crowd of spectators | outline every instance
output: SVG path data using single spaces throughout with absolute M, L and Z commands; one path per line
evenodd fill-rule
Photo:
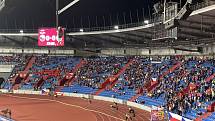
M 17 55 L 9 56 L 0 56 L 0 61 L 3 62 L 7 63 L 8 64 L 13 64 L 14 66 L 14 67 L 9 78 L 10 81 L 15 75 L 24 70 L 27 63 L 30 58 L 30 55 L 16 54 Z
M 102 84 L 111 76 L 116 74 L 132 59 L 132 64 L 128 66 L 124 73 L 120 75 L 117 82 L 111 90 L 108 85 L 106 90 L 110 90 L 114 91 L 118 90 L 123 93 L 120 95 L 126 94 L 126 89 L 130 89 L 134 91 L 138 94 L 146 95 L 152 99 L 156 99 L 160 98 L 164 100 L 165 103 L 163 105 L 167 110 L 183 115 L 190 111 L 190 109 L 196 110 L 204 107 L 206 102 L 215 101 L 215 78 L 209 79 L 207 78 L 215 73 L 215 61 L 212 59 L 193 57 L 188 58 L 180 57 L 173 56 L 169 57 L 151 58 L 147 57 L 92 57 L 84 58 L 85 64 L 74 73 L 74 83 L 79 85 L 93 88 L 100 89 Z M 31 78 L 26 84 L 34 85 L 43 77 L 45 81 L 44 86 L 50 85 L 50 86 L 54 85 L 68 73 L 73 69 L 76 64 L 80 62 L 81 58 L 71 57 L 53 57 L 45 55 L 36 56 L 36 60 L 32 67 L 29 71 Z M 16 55 L 14 56 L 0 56 L 0 63 L 4 62 L 7 63 L 11 62 L 15 64 L 13 71 L 11 74 L 10 78 L 14 77 L 19 71 L 23 71 L 28 60 L 29 60 L 30 56 L 26 55 Z M 147 86 L 154 79 L 158 81 L 158 85 L 152 90 L 147 92 Z M 178 63 L 181 65 L 174 70 L 164 75 L 165 72 Z
M 124 57 L 94 57 L 92 58 L 85 58 L 86 64 L 81 68 L 77 71 L 75 75 L 77 78 L 76 82 L 80 85 L 82 86 L 86 86 L 94 88 L 101 88 L 101 84 L 106 81 L 106 79 L 112 75 L 113 75 L 117 74 L 122 67 L 127 63 L 128 63 L 129 59 L 130 58 Z
M 41 56 L 37 56 L 35 62 L 29 72 L 30 72 L 32 78 L 30 78 L 30 81 L 31 85 L 35 85 L 39 80 L 43 79 L 44 81 L 44 83 L 38 87 L 35 88 L 43 88 L 50 87 L 54 85 L 57 85 L 59 80 L 61 80 L 65 75 L 71 71 L 74 66 L 74 62 L 79 60 L 80 59 L 70 56 L 57 56 L 40 55 Z
M 215 91 L 215 85 L 214 80 L 206 81 L 207 78 L 215 72 L 214 64 L 215 60 L 202 59 L 194 57 L 195 58 L 183 59 L 182 61 L 182 65 L 174 71 L 159 80 L 160 82 L 159 84 L 154 91 L 152 97 L 158 98 L 161 94 L 164 94 L 164 99 L 166 103 L 165 107 L 170 111 L 177 113 L 181 115 L 184 115 L 192 109 L 199 111 L 197 112 L 201 112 L 202 111 L 196 109 L 205 108 L 204 103 L 212 101 L 215 99 L 214 93 Z

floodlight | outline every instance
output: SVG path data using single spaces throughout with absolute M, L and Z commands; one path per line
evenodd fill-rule
M 145 20 L 144 22 L 145 24 L 149 24 L 149 20 Z
M 80 29 L 80 32 L 84 32 L 84 30 L 82 29 Z
M 115 24 L 114 29 L 119 29 L 119 27 L 120 26 L 116 25 Z

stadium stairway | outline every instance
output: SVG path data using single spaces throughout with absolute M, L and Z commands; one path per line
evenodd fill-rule
M 63 79 L 59 80 L 58 83 L 59 86 L 63 86 L 67 83 L 70 85 L 72 85 L 72 83 L 75 79 L 74 75 L 83 65 L 87 62 L 85 60 L 81 60 L 70 72 L 64 75 Z M 66 79 L 66 76 L 69 74 L 74 74 L 72 75 L 70 76 L 73 76 L 69 79 Z
M 207 112 L 205 113 L 194 120 L 195 121 L 203 121 L 203 119 L 205 119 L 213 114 L 211 112 Z
M 197 85 L 197 84 L 190 83 L 187 87 L 182 90 L 181 94 L 183 95 L 189 92 L 190 91 L 196 90 L 198 88 Z M 213 78 L 214 80 L 215 74 L 214 72 L 213 74 L 206 78 L 205 81 L 205 82 L 209 82 L 212 81 Z
M 175 70 L 179 67 L 180 67 L 182 63 L 180 62 L 179 62 L 164 72 L 162 73 L 163 74 L 159 77 L 162 78 Z M 150 87 L 149 85 L 147 89 L 149 93 L 150 92 L 159 84 L 159 81 L 157 81 L 153 83 L 151 83 Z
M 25 67 L 24 71 L 19 73 L 19 74 L 14 77 L 14 83 L 12 88 L 16 90 L 21 86 L 21 84 L 23 81 L 28 82 L 30 78 L 29 75 L 29 70 L 32 68 L 34 61 L 35 63 L 36 57 L 32 55 L 29 59 L 29 60 L 25 66 Z M 20 75 L 20 74 L 25 74 L 24 78 L 16 78 L 21 76 Z
M 59 79 L 58 82 L 59 87 L 55 89 L 57 90 L 54 91 L 58 92 L 63 89 L 63 86 L 67 83 L 69 84 L 67 85 L 72 85 L 72 82 L 76 79 L 74 74 L 82 67 L 83 67 L 83 65 L 87 63 L 85 60 L 79 60 L 81 61 L 77 64 L 76 65 L 70 72 L 65 74 L 63 78 Z M 69 79 L 68 80 L 66 76 L 68 76 L 68 75 L 73 76 Z M 72 74 L 74 75 L 69 75 Z
M 42 86 L 47 78 L 49 77 L 47 76 L 42 76 L 40 79 L 34 86 L 36 89 Z
M 98 95 L 105 90 L 105 89 L 110 83 L 110 89 L 114 88 L 113 87 L 117 82 L 120 75 L 124 73 L 127 68 L 133 63 L 133 59 L 129 60 L 129 61 L 125 66 L 120 69 L 122 70 L 118 70 L 120 71 L 115 75 L 112 75 L 107 78 L 105 82 L 101 84 L 101 89 L 100 89 L 93 94 Z
M 215 76 L 215 73 L 212 74 L 212 75 L 205 79 L 207 80 L 204 81 L 208 82 L 212 80 Z
M 28 73 L 26 79 L 23 81 L 28 82 L 29 82 L 30 77 L 28 71 L 29 73 L 29 71 L 32 67 L 36 60 L 36 57 L 34 56 L 32 56 L 30 60 L 24 70 L 24 72 L 27 72 Z
M 199 116 L 198 116 L 196 111 L 193 111 L 192 109 L 192 113 L 187 113 L 187 117 L 191 117 L 189 116 L 193 115 L 195 119 L 195 121 L 210 121 L 210 120 L 206 118 L 212 113 L 209 112 L 213 111 L 213 110 L 215 106 L 215 102 L 214 102 L 210 104 L 207 102 L 205 102 L 204 106 L 205 105 L 207 106 L 207 110 L 200 108 L 202 109 L 198 109 L 198 111 L 199 111 L 203 114 Z M 190 84 L 179 93 L 180 94 L 184 95 L 185 94 L 191 91 L 195 91 L 198 87 L 197 84 L 192 83 Z M 214 79 L 215 75 L 215 73 L 211 74 L 210 76 L 206 77 L 207 78 L 203 81 L 207 82 L 212 81 L 210 80 Z M 202 120 L 205 119 L 207 120 Z
M 143 94 L 136 94 L 136 95 L 130 98 L 129 101 L 134 102 L 137 98 L 141 96 Z
M 173 66 L 169 69 L 163 73 L 162 72 L 161 78 L 162 78 L 175 70 L 179 67 L 180 67 L 182 63 L 180 62 L 179 62 Z
M 42 87 L 47 79 L 51 77 L 59 78 L 60 76 L 60 72 L 62 72 L 58 69 L 52 69 L 54 70 L 49 70 L 42 72 L 42 76 L 43 75 L 40 79 L 34 86 L 36 88 Z
M 207 112 L 204 113 L 195 119 L 194 121 L 214 121 L 215 117 L 215 110 L 214 112 L 215 104 L 215 100 L 212 104 L 207 107 Z
M 181 66 L 181 64 L 183 63 L 179 62 L 167 70 L 163 72 L 161 76 L 160 77 L 162 78 L 172 72 L 176 69 Z M 148 92 L 152 91 L 159 83 L 159 81 L 151 82 L 153 81 L 151 81 L 147 89 Z M 133 101 L 132 102 L 136 100 L 137 99 L 143 95 L 139 94 L 136 94 L 136 95 L 130 98 L 129 101 Z
M 24 70 L 25 72 L 29 71 L 30 67 L 31 69 L 33 65 L 36 60 L 36 57 L 35 56 L 31 56 L 31 57 Z

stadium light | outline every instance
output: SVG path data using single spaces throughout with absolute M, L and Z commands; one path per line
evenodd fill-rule
M 24 31 L 22 30 L 20 30 L 20 33 L 24 33 Z
M 119 27 L 120 26 L 116 25 L 115 24 L 114 29 L 119 29 Z
M 81 32 L 84 32 L 84 30 L 82 29 L 78 30 Z
M 149 20 L 145 20 L 144 22 L 145 24 L 149 24 Z

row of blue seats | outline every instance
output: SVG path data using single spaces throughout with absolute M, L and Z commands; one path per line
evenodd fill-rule
M 137 100 L 142 102 L 143 101 L 146 103 L 143 103 L 149 106 L 161 106 L 165 104 L 165 103 L 164 99 L 160 98 L 154 99 L 149 97 L 145 95 L 143 96 L 141 96 L 137 98 Z
M 213 112 L 212 115 L 202 120 L 205 121 L 215 121 L 215 112 Z
M 98 89 L 94 89 L 89 87 L 85 87 L 84 85 L 84 87 L 77 84 L 72 85 L 74 86 L 68 87 L 63 87 L 65 88 L 61 89 L 61 92 L 65 92 L 72 93 L 74 92 L 86 94 L 91 94 L 95 93 Z

